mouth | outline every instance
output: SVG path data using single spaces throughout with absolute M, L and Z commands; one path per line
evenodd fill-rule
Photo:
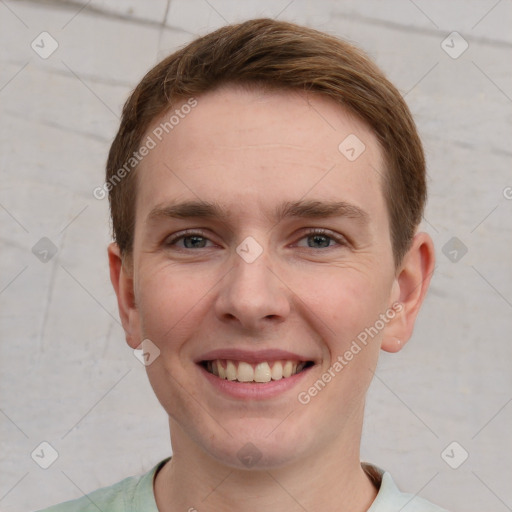
M 198 363 L 209 373 L 221 379 L 231 381 L 235 381 L 243 383 L 264 384 L 273 381 L 278 381 L 286 379 L 303 372 L 315 364 L 311 361 L 285 360 L 263 361 L 255 363 L 246 361 L 225 359 L 202 360 Z

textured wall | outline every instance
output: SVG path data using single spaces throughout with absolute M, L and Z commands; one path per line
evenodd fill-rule
M 438 263 L 432 285 L 412 340 L 400 354 L 383 354 L 368 399 L 362 457 L 388 469 L 402 488 L 437 502 L 454 511 L 511 510 L 512 330 L 512 180 L 510 151 L 512 112 L 512 4 L 508 1 L 445 1 L 223 0 L 112 0 L 35 2 L 0 1 L 0 224 L 1 228 L 0 321 L 0 385 L 0 510 L 26 511 L 71 498 L 148 469 L 170 453 L 166 419 L 147 382 L 144 370 L 125 343 L 107 270 L 106 246 L 109 241 L 108 201 L 93 198 L 92 190 L 102 183 L 104 163 L 125 98 L 147 69 L 180 45 L 227 22 L 268 15 L 307 24 L 356 42 L 372 55 L 405 96 L 417 120 L 425 145 L 429 162 L 430 198 L 423 226 L 436 242 Z

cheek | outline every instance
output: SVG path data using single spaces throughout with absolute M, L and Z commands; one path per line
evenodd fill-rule
M 214 284 L 210 284 L 189 270 L 185 272 L 177 267 L 171 270 L 168 264 L 150 268 L 141 268 L 139 283 L 138 306 L 143 334 L 159 346 L 161 350 L 173 345 L 172 341 L 181 339 L 185 334 L 190 335 L 197 327 L 197 316 L 207 299 L 209 290 Z
M 304 307 L 310 310 L 312 318 L 318 318 L 317 323 L 323 323 L 327 339 L 331 340 L 330 349 L 339 353 L 349 343 L 364 329 L 375 323 L 386 304 L 385 284 L 380 283 L 377 275 L 370 275 L 352 268 L 327 268 L 323 270 L 316 268 L 309 279 L 303 273 L 297 283 L 298 297 L 304 302 Z

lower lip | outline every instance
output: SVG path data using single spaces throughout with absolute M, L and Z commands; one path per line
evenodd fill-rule
M 265 383 L 247 383 L 229 380 L 220 378 L 212 374 L 199 364 L 199 368 L 208 381 L 217 389 L 228 396 L 239 399 L 252 400 L 262 400 L 272 398 L 288 391 L 299 383 L 309 371 L 314 367 L 309 367 L 292 376 L 278 380 Z

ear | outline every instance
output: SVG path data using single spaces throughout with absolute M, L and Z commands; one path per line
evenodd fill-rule
M 110 271 L 110 278 L 116 294 L 120 318 L 125 332 L 126 340 L 129 346 L 134 349 L 140 345 L 139 316 L 135 301 L 133 273 L 133 266 L 131 258 L 122 257 L 118 246 L 115 242 L 108 245 L 108 255 Z
M 386 327 L 381 346 L 384 351 L 391 352 L 399 352 L 412 335 L 416 318 L 424 299 L 429 286 L 435 263 L 435 251 L 431 237 L 426 233 L 421 232 L 416 234 L 408 251 L 404 257 L 401 265 L 396 274 L 392 295 L 395 302 L 395 311 L 399 311 L 394 318 Z

